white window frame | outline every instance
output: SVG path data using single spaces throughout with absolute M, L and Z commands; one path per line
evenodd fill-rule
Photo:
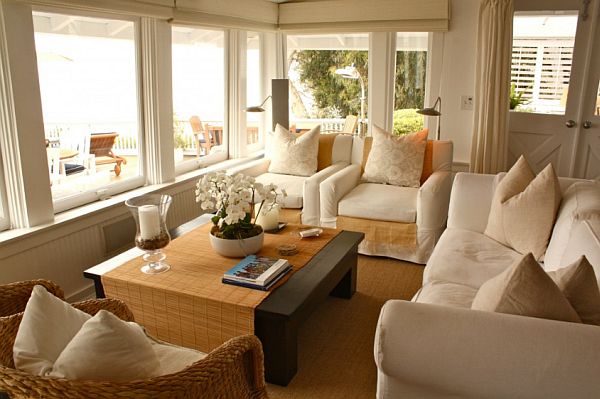
M 171 26 L 188 26 L 192 28 L 223 32 L 224 36 L 224 78 L 224 113 L 222 145 L 225 149 L 225 152 L 216 153 L 181 162 L 175 164 L 175 174 L 180 175 L 198 169 L 204 168 L 213 164 L 229 159 L 229 138 L 231 129 L 229 129 L 229 115 L 231 111 L 228 105 L 229 81 L 228 77 L 229 69 L 229 30 L 224 28 L 222 29 L 201 25 L 190 25 L 174 24 Z
M 132 22 L 134 27 L 135 65 L 136 87 L 138 133 L 138 167 L 139 175 L 128 179 L 122 182 L 116 182 L 105 186 L 82 192 L 72 196 L 52 200 L 53 209 L 55 214 L 80 206 L 140 187 L 146 184 L 147 175 L 145 166 L 147 159 L 145 148 L 146 138 L 147 133 L 145 129 L 143 108 L 144 106 L 144 100 L 142 95 L 143 63 L 147 58 L 142 56 L 141 38 L 141 17 L 125 15 L 116 15 L 112 13 L 104 12 L 94 12 L 79 10 L 67 9 L 59 7 L 54 7 L 34 6 L 32 9 L 32 17 L 34 12 L 46 12 L 58 14 L 95 18 L 119 20 Z M 146 114 L 146 118 L 151 117 Z
M 259 127 L 259 140 L 255 143 L 251 144 L 247 144 L 247 125 L 240 133 L 240 144 L 242 147 L 240 152 L 242 155 L 246 155 L 254 153 L 264 148 L 264 139 L 266 132 L 266 123 L 267 117 L 271 115 L 271 112 L 266 112 L 266 111 L 260 114 L 260 119 L 258 123 Z M 252 31 L 258 34 L 259 40 L 259 75 L 261 80 L 259 84 L 260 90 L 259 94 L 260 102 L 267 97 L 266 83 L 267 79 L 267 71 L 265 65 L 267 61 L 266 52 L 265 33 L 262 32 Z M 260 104 L 247 104 L 246 94 L 245 93 L 242 102 L 244 108 L 249 106 L 258 105 Z M 265 107 L 272 110 L 272 98 L 265 103 Z M 246 42 L 244 45 L 244 51 L 247 51 L 247 35 L 246 37 Z M 247 63 L 245 62 L 243 67 L 246 69 Z M 245 54 L 243 58 L 247 58 Z M 247 118 L 243 119 L 247 122 Z

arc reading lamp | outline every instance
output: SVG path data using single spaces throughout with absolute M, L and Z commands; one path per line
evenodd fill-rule
M 362 129 L 365 117 L 364 113 L 365 103 L 366 98 L 365 95 L 365 88 L 364 81 L 361 75 L 353 63 L 352 65 L 344 67 L 345 68 L 336 69 L 335 74 L 339 75 L 344 78 L 353 79 L 359 80 L 361 88 L 361 94 L 360 98 L 361 110 L 359 123 L 358 128 L 358 135 L 362 137 Z
M 271 79 L 271 94 L 264 99 L 260 105 L 255 105 L 244 108 L 244 111 L 249 112 L 266 112 L 264 107 L 268 100 L 271 99 L 272 105 L 272 129 L 274 130 L 276 125 L 279 124 L 287 129 L 289 128 L 289 79 Z
M 437 129 L 436 140 L 440 140 L 440 130 L 441 120 L 440 116 L 442 115 L 441 110 L 441 97 L 438 96 L 433 106 L 417 110 L 416 112 L 425 116 L 433 116 L 438 117 Z M 438 108 L 439 103 L 439 109 L 435 109 Z

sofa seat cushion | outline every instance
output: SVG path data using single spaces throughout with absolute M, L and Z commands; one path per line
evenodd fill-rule
M 409 223 L 414 223 L 416 220 L 416 212 L 418 188 L 404 187 L 374 183 L 361 183 L 350 192 L 338 203 L 338 214 L 342 216 L 347 216 L 365 219 Z
M 273 173 L 265 173 L 256 177 L 256 181 L 265 184 L 275 184 L 280 191 L 282 189 L 286 191 L 287 195 L 284 199 L 283 206 L 285 208 L 300 209 L 303 207 L 303 193 L 304 181 L 308 178 L 303 176 L 296 176 Z
M 497 275 L 509 267 L 516 261 L 522 258 L 521 254 L 480 233 L 459 229 L 446 229 L 440 238 L 433 253 L 430 258 L 424 271 L 424 284 L 435 280 L 439 280 L 467 285 L 478 289 L 484 282 Z
M 413 300 L 414 302 L 435 304 L 470 309 L 473 300 L 478 290 L 475 288 L 461 284 L 434 280 L 424 285 L 417 294 Z

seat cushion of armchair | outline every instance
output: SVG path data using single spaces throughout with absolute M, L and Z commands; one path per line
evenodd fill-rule
M 417 198 L 418 188 L 402 187 L 376 183 L 362 183 L 357 186 L 348 193 L 338 204 L 338 215 L 365 219 L 386 221 L 408 223 L 414 223 L 416 219 Z
M 284 200 L 283 205 L 284 208 L 300 209 L 303 208 L 303 191 L 304 183 L 307 177 L 303 176 L 297 176 L 273 173 L 265 173 L 256 177 L 256 181 L 265 184 L 275 184 L 278 189 L 282 189 L 286 191 L 287 195 Z
M 446 229 L 437 244 L 435 250 L 431 256 L 424 271 L 424 284 L 437 280 L 462 284 L 478 289 L 484 282 L 497 275 L 513 264 L 516 260 L 520 259 L 522 255 L 490 238 L 480 233 L 459 229 Z

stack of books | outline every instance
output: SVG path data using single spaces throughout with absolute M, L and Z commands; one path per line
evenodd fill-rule
M 255 255 L 249 255 L 232 268 L 225 272 L 222 279 L 222 283 L 231 284 L 261 290 L 267 290 L 275 284 L 286 274 L 291 270 L 291 266 L 287 260 Z

